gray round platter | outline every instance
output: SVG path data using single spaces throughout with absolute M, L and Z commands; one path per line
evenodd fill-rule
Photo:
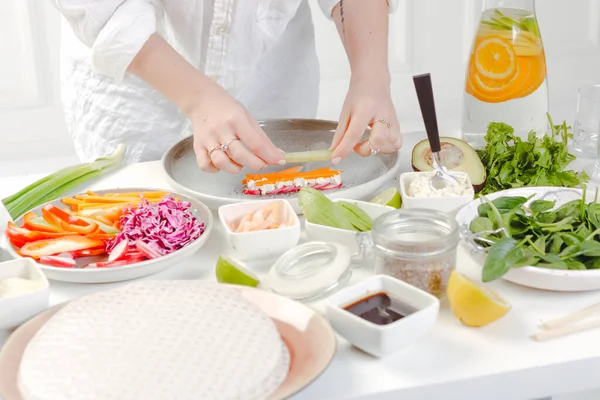
M 233 175 L 224 172 L 208 173 L 201 171 L 197 165 L 193 147 L 193 137 L 188 137 L 173 145 L 162 157 L 162 167 L 170 185 L 180 191 L 200 200 L 213 210 L 222 205 L 243 202 L 275 198 L 281 198 L 290 201 L 296 213 L 301 213 L 297 200 L 297 193 L 262 196 L 244 194 L 242 190 L 242 180 L 246 174 L 253 172 L 244 168 L 240 174 Z M 305 171 L 327 167 L 342 171 L 343 186 L 339 189 L 323 191 L 329 198 L 343 198 L 361 200 L 369 199 L 387 182 L 394 178 L 398 172 L 400 159 L 398 153 L 364 157 L 352 153 L 334 168 L 329 162 L 289 163 L 283 166 L 270 166 L 262 171 L 267 172 L 280 171 L 296 165 L 303 165 Z M 260 120 L 260 125 L 277 147 L 287 152 L 294 152 L 329 149 L 338 123 L 331 121 L 306 119 Z

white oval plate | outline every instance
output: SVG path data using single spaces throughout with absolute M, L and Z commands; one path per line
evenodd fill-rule
M 200 199 L 211 209 L 216 209 L 223 205 L 256 200 L 278 198 L 288 200 L 297 214 L 301 212 L 297 199 L 297 193 L 265 196 L 243 195 L 241 182 L 248 170 L 244 169 L 240 174 L 216 173 L 205 173 L 198 168 L 193 147 L 193 137 L 188 137 L 175 144 L 164 154 L 161 163 L 167 181 L 176 190 Z M 397 176 L 401 160 L 399 153 L 387 154 L 380 154 L 374 157 L 362 157 L 352 152 L 339 165 L 333 166 L 328 161 L 293 164 L 266 168 L 264 172 L 286 169 L 296 165 L 303 165 L 306 170 L 328 167 L 341 170 L 342 174 L 343 188 L 323 191 L 330 199 L 341 198 L 365 200 L 372 196 L 386 183 Z M 304 119 L 287 119 L 262 121 L 258 122 L 276 146 L 289 152 L 328 149 L 338 124 L 331 121 Z
M 212 231 L 213 223 L 213 216 L 211 211 L 200 201 L 177 193 L 162 189 L 152 188 L 119 188 L 117 189 L 98 190 L 94 192 L 99 194 L 112 193 L 122 193 L 140 191 L 163 191 L 176 198 L 191 203 L 190 209 L 195 217 L 205 224 L 205 231 L 198 239 L 179 250 L 158 258 L 123 266 L 108 268 L 60 268 L 39 264 L 47 278 L 53 280 L 77 283 L 103 283 L 116 282 L 134 279 L 154 274 L 173 266 L 192 255 L 203 246 Z M 4 234 L 3 240 L 5 241 L 7 250 L 13 258 L 20 258 Z M 63 207 L 62 198 L 48 203 L 56 206 Z M 31 210 L 41 216 L 41 208 L 45 205 L 41 205 Z M 23 216 L 14 221 L 20 227 L 23 222 Z
M 545 290 L 570 292 L 600 290 L 600 270 L 587 270 L 583 271 L 559 270 L 543 268 L 532 266 L 527 266 L 512 269 L 502 277 L 508 281 L 525 286 Z M 554 187 L 532 187 L 525 188 L 511 189 L 490 194 L 485 197 L 491 200 L 505 196 L 520 196 L 527 197 L 535 195 L 531 200 L 556 200 L 556 207 L 569 201 L 582 198 L 583 189 L 577 189 Z M 484 201 L 480 199 L 475 199 L 460 210 L 456 217 L 460 227 L 464 245 L 468 247 L 469 253 L 477 263 L 483 266 L 485 259 L 485 251 L 475 246 L 468 236 L 469 231 L 468 227 L 471 221 L 478 216 L 477 207 Z M 594 201 L 595 191 L 587 190 L 586 201 L 590 202 Z
M 328 368 L 336 352 L 336 336 L 330 324 L 322 317 L 308 307 L 300 303 L 279 295 L 253 288 L 236 286 L 245 298 L 256 305 L 268 315 L 274 322 L 291 355 L 289 372 L 285 380 L 267 400 L 280 400 L 288 398 L 306 387 Z M 18 372 L 23 353 L 29 342 L 47 321 L 67 303 L 62 303 L 39 314 L 15 330 L 8 340 L 0 353 L 0 397 L 6 400 L 22 400 L 17 385 Z

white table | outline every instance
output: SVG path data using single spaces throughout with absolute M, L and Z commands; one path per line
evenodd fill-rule
M 312 384 L 293 398 L 297 400 L 336 399 L 449 399 L 524 400 L 587 390 L 600 387 L 598 379 L 600 368 L 600 330 L 591 331 L 543 343 L 534 342 L 529 337 L 541 320 L 557 317 L 600 300 L 600 292 L 576 293 L 557 293 L 528 289 L 501 280 L 489 285 L 512 303 L 513 309 L 502 319 L 484 328 L 468 328 L 460 324 L 450 312 L 447 304 L 443 303 L 438 321 L 433 330 L 409 349 L 384 359 L 375 359 L 351 347 L 348 342 L 339 337 L 337 354 L 331 366 Z M 145 279 L 214 279 L 214 265 L 223 248 L 223 233 L 217 228 L 202 249 L 188 261 Z M 119 186 L 146 186 L 168 188 L 158 161 L 124 167 L 116 173 L 95 182 L 90 189 L 113 188 Z M 51 281 L 51 303 L 56 304 L 74 297 L 119 286 L 126 283 L 86 285 Z M 16 191 L 39 176 L 28 176 L 0 179 L 0 198 Z M 472 276 L 477 276 L 478 268 L 461 248 L 458 257 L 458 270 Z M 402 168 L 408 168 L 411 148 L 422 135 L 407 135 Z M 365 277 L 369 272 L 362 271 L 353 275 L 354 281 Z M 0 333 L 0 346 L 6 339 L 7 333 Z M 315 303 L 313 307 L 322 313 L 321 303 Z

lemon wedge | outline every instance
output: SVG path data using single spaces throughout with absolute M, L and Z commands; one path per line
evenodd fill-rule
M 479 283 L 474 281 L 453 269 L 447 287 L 447 297 L 453 314 L 464 324 L 471 327 L 482 327 L 501 318 L 511 309 L 511 305 L 498 294 Z

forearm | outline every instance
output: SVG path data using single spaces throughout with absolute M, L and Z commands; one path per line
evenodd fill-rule
M 344 0 L 333 9 L 333 17 L 348 56 L 353 78 L 367 76 L 378 76 L 389 79 L 388 56 L 388 0 Z
M 215 84 L 201 72 L 190 64 L 178 53 L 158 34 L 153 34 L 129 65 L 128 70 L 148 83 L 179 107 L 188 117 L 194 108 L 198 94 L 204 93 L 206 88 Z

